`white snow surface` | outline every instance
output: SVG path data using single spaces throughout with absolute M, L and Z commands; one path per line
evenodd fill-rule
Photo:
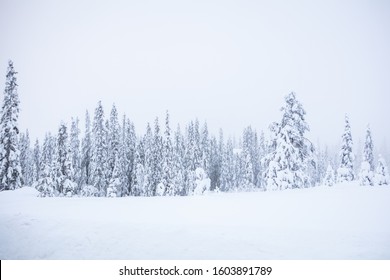
M 0 259 L 221 259 L 390 259 L 390 186 L 360 186 L 357 181 L 335 185 L 331 187 L 318 187 L 307 189 L 261 192 L 233 193 L 212 193 L 202 196 L 178 197 L 126 197 L 122 198 L 66 197 L 38 197 L 35 189 L 26 187 L 13 191 L 0 192 Z

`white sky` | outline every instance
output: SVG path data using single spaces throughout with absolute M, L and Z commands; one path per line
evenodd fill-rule
M 291 91 L 295 91 L 307 112 L 307 119 L 311 128 L 310 140 L 333 145 L 339 142 L 343 130 L 345 113 L 349 113 L 354 139 L 363 138 L 367 122 L 371 124 L 375 145 L 380 146 L 390 139 L 390 109 L 390 1 L 174 1 L 34 1 L 0 0 L 0 68 L 4 82 L 8 59 L 12 59 L 17 70 L 21 103 L 20 125 L 22 130 L 28 128 L 32 137 L 42 138 L 46 131 L 56 132 L 61 120 L 69 121 L 71 116 L 79 116 L 83 122 L 86 108 L 92 113 L 98 101 L 102 99 L 107 117 L 114 101 L 121 115 L 125 112 L 135 124 L 139 132 L 157 116 L 163 117 L 165 110 L 169 109 L 174 125 L 178 122 L 185 123 L 197 116 L 201 122 L 207 119 L 211 132 L 216 133 L 221 126 L 225 133 L 238 136 L 246 125 L 266 130 L 271 122 L 279 120 L 283 97 Z

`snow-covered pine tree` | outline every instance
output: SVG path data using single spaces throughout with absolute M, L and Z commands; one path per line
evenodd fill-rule
M 91 181 L 92 185 L 96 188 L 100 196 L 106 196 L 106 187 L 107 189 L 106 180 L 106 175 L 107 165 L 106 161 L 107 157 L 107 146 L 106 139 L 107 141 L 106 128 L 104 122 L 104 112 L 103 107 L 100 100 L 97 107 L 95 111 L 92 134 L 93 133 L 92 149 L 91 162 Z
M 184 179 L 185 174 L 184 163 L 183 164 L 184 160 L 185 151 L 183 135 L 181 133 L 180 125 L 178 125 L 175 133 L 174 148 L 174 160 L 173 158 L 174 166 L 174 170 L 175 174 L 174 181 L 175 191 L 175 195 L 179 195 L 181 196 L 186 195 L 185 182 L 185 177 Z
M 379 155 L 379 157 L 375 175 L 375 183 L 379 185 L 389 185 L 390 183 L 390 178 L 388 168 L 385 159 L 381 156 L 383 155 Z
M 120 166 L 119 157 L 118 159 L 119 154 L 116 154 L 116 157 L 113 162 L 114 162 L 114 169 L 113 169 L 108 188 L 107 189 L 107 197 L 117 197 L 121 192 L 121 185 L 122 185 L 121 181 Z
M 305 133 L 310 130 L 305 118 L 306 113 L 302 105 L 297 99 L 295 93 L 292 92 L 285 97 L 285 104 L 282 108 L 283 115 L 280 123 L 275 123 L 270 127 L 271 131 L 274 135 L 272 150 L 266 159 L 268 167 L 266 171 L 265 176 L 267 183 L 267 189 L 272 190 L 281 190 L 289 188 L 297 188 L 308 187 L 310 184 L 308 173 L 308 165 L 312 163 L 314 149 L 312 143 L 305 137 Z
M 57 140 L 57 159 L 56 157 L 57 165 L 54 181 L 56 185 L 56 189 L 59 194 L 66 196 L 70 196 L 74 195 L 77 189 L 76 184 L 72 181 L 73 175 L 73 171 L 71 155 L 71 151 L 69 143 L 68 134 L 66 124 L 62 123 L 59 128 Z
M 83 186 L 88 185 L 86 186 L 91 185 L 91 176 L 92 172 L 91 167 L 92 148 L 92 144 L 91 125 L 89 113 L 90 112 L 86 111 L 85 120 L 85 132 L 84 136 L 82 140 L 81 157 L 81 164 L 80 162 L 81 174 L 80 185 Z
M 373 145 L 370 127 L 368 126 L 367 126 L 365 142 L 362 156 L 362 160 L 361 167 L 359 175 L 360 185 L 374 185 L 374 164 L 373 149 Z
M 145 196 L 147 195 L 146 190 L 147 192 L 146 179 L 147 179 L 144 166 L 145 164 L 145 153 L 144 148 L 143 141 L 141 138 L 137 143 L 135 151 L 134 168 L 134 180 L 132 189 L 130 194 L 134 196 Z
M 252 158 L 253 154 L 253 133 L 251 127 L 248 127 L 244 130 L 243 135 L 243 144 L 241 156 L 242 156 L 242 161 L 244 164 L 243 169 L 244 167 L 243 178 L 242 176 L 242 181 L 240 184 L 240 189 L 247 191 L 248 190 L 253 190 L 254 186 L 254 181 L 253 162 Z
M 162 177 L 162 183 L 165 191 L 162 195 L 174 196 L 176 191 L 176 187 L 174 184 L 175 180 L 175 176 L 174 169 L 175 168 L 173 156 L 173 149 L 171 137 L 171 131 L 169 123 L 169 115 L 168 111 L 166 112 L 165 127 L 163 143 L 163 154 Z
M 265 190 L 266 186 L 266 184 L 263 177 L 264 170 L 266 170 L 266 168 L 263 164 L 263 160 L 265 157 L 267 153 L 266 152 L 266 146 L 264 133 L 265 132 L 261 131 L 259 139 L 259 147 L 258 158 L 259 170 L 257 176 L 257 185 L 261 190 Z
M 333 186 L 334 184 L 334 171 L 330 163 L 329 163 L 326 171 L 325 176 L 323 180 L 323 184 L 326 186 Z
M 113 104 L 112 109 L 110 115 L 108 133 L 108 137 L 107 141 L 108 145 L 108 161 L 107 168 L 108 166 L 107 175 L 107 180 L 111 181 L 112 174 L 116 165 L 118 165 L 118 164 L 114 161 L 119 160 L 120 140 L 120 130 L 121 130 L 118 119 L 118 115 L 117 110 L 115 106 L 115 104 Z M 117 175 L 117 176 L 122 177 L 120 173 L 121 173 L 120 167 L 118 166 Z
M 120 148 L 120 156 L 119 161 L 120 159 L 121 179 L 122 185 L 121 196 L 129 195 L 133 193 L 132 188 L 134 187 L 135 169 L 136 145 L 137 140 L 136 138 L 134 125 L 125 115 L 123 118 L 122 134 L 122 138 Z
M 76 192 L 79 192 L 81 187 L 81 163 L 80 144 L 79 133 L 80 135 L 80 130 L 78 126 L 79 122 L 78 118 L 74 119 L 72 117 L 70 136 L 70 155 L 72 164 L 73 172 L 74 170 L 71 180 L 77 184 L 77 188 Z
M 220 187 L 218 191 L 221 191 L 226 192 L 232 189 L 233 185 L 234 173 L 233 175 L 234 170 L 233 159 L 233 148 L 231 139 L 229 138 L 227 142 L 224 146 L 223 151 L 221 157 L 221 183 Z
M 141 192 L 146 196 L 153 196 L 154 194 L 155 188 L 153 191 L 153 172 L 152 174 L 154 163 L 154 158 L 153 151 L 154 153 L 153 142 L 153 134 L 149 123 L 148 122 L 146 130 L 146 134 L 144 135 L 144 139 L 142 143 L 143 145 L 144 151 L 142 155 L 140 155 L 144 157 L 143 164 L 143 172 L 144 176 L 143 183 L 144 188 Z
M 41 162 L 41 151 L 39 141 L 37 138 L 34 145 L 33 154 L 33 180 L 34 182 L 38 180 L 40 178 Z
M 200 144 L 201 154 L 201 166 L 205 171 L 208 174 L 210 174 L 210 145 L 209 134 L 208 129 L 207 122 L 204 122 L 202 129 L 201 140 Z
M 155 121 L 153 139 L 152 153 L 151 178 L 150 176 L 151 182 L 151 186 L 150 184 L 151 190 L 151 194 L 152 196 L 156 195 L 156 193 L 157 185 L 161 183 L 162 181 L 162 175 L 163 153 L 163 144 L 162 137 L 160 131 L 160 127 L 158 118 L 156 117 Z M 165 189 L 164 192 L 165 194 Z
M 29 133 L 27 129 L 26 133 L 20 133 L 19 145 L 20 155 L 20 162 L 23 181 L 22 180 L 23 185 L 30 186 L 32 185 L 33 177 L 33 170 L 32 153 L 30 147 L 30 142 Z
M 19 103 L 20 103 L 17 91 L 17 82 L 16 75 L 17 73 L 14 69 L 12 61 L 9 61 L 6 77 L 6 84 L 4 92 L 4 97 L 1 111 L 0 126 L 0 190 L 13 190 L 22 186 L 22 176 L 20 162 L 20 153 L 18 143 L 18 138 L 19 130 L 18 126 L 19 108 Z
M 342 136 L 342 144 L 340 154 L 340 165 L 337 171 L 337 182 L 353 181 L 355 178 L 353 163 L 355 158 L 352 150 L 353 144 L 350 125 L 348 116 L 346 114 L 345 119 L 345 127 L 344 132 Z
M 195 169 L 201 167 L 202 163 L 202 159 L 201 142 L 201 138 L 199 128 L 199 122 L 197 118 L 195 121 L 193 134 L 194 138 L 194 165 Z

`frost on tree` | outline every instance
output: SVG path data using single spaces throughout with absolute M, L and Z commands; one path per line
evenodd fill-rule
M 268 190 L 281 190 L 289 188 L 297 188 L 308 187 L 310 184 L 308 173 L 308 166 L 312 161 L 314 148 L 311 142 L 305 137 L 305 133 L 310 130 L 305 118 L 306 113 L 301 104 L 296 98 L 296 94 L 292 92 L 285 97 L 285 106 L 281 108 L 283 115 L 281 122 L 272 124 L 270 129 L 273 134 L 273 140 L 271 146 L 271 151 L 264 160 L 268 167 L 265 173 L 265 178 Z
M 381 185 L 389 185 L 390 182 L 390 178 L 387 165 L 384 158 L 380 155 L 379 154 L 379 158 L 376 170 L 375 176 L 375 180 L 376 184 Z
M 328 165 L 323 183 L 326 186 L 333 186 L 334 184 L 334 171 L 331 165 L 329 163 Z
M 9 61 L 6 77 L 6 86 L 5 86 L 3 102 L 1 110 L 0 129 L 0 190 L 13 190 L 22 186 L 22 178 L 20 160 L 20 154 L 18 142 L 18 138 L 19 130 L 18 126 L 19 106 L 19 99 L 17 91 L 17 81 L 16 76 L 17 72 L 15 72 L 12 61 Z
M 373 161 L 374 161 L 373 154 L 373 144 L 370 129 L 368 125 L 367 129 L 366 134 L 365 144 L 363 152 L 363 156 L 359 176 L 360 185 L 374 185 L 374 170 Z
M 337 171 L 337 182 L 351 181 L 355 179 L 354 171 L 353 167 L 354 157 L 352 150 L 353 143 L 352 138 L 350 125 L 348 116 L 345 116 L 345 128 L 344 132 L 342 136 L 342 144 L 340 154 L 340 166 Z

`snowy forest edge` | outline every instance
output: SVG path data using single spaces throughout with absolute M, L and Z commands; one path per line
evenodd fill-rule
M 61 123 L 56 134 L 46 133 L 42 146 L 37 139 L 32 148 L 28 131 L 20 134 L 18 125 L 19 107 L 16 74 L 11 60 L 8 65 L 0 123 L 0 190 L 13 190 L 24 185 L 33 186 L 40 192 L 40 196 L 98 196 L 102 197 L 133 196 L 169 196 L 202 194 L 209 191 L 228 191 L 278 190 L 313 187 L 320 184 L 331 186 L 337 182 L 358 180 L 361 186 L 389 185 L 389 175 L 385 159 L 379 155 L 378 160 L 374 160 L 374 145 L 370 129 L 368 125 L 360 165 L 356 166 L 349 118 L 345 116 L 345 126 L 337 162 L 327 150 L 316 149 L 306 135 L 309 130 L 306 120 L 306 112 L 294 92 L 288 94 L 281 109 L 282 115 L 280 120 L 270 125 L 271 138 L 266 140 L 263 132 L 258 133 L 250 127 L 245 128 L 241 139 L 238 144 L 230 138 L 226 142 L 221 129 L 218 138 L 208 132 L 207 122 L 200 126 L 198 120 L 192 121 L 182 130 L 179 126 L 172 132 L 168 110 L 166 114 L 164 129 L 161 128 L 157 117 L 152 127 L 148 122 L 145 135 L 136 136 L 134 124 L 125 115 L 120 121 L 115 105 L 106 119 L 101 101 L 95 109 L 92 122 L 87 110 L 85 117 L 85 133 L 81 136 L 78 118 L 73 118 L 69 129 L 65 123 Z

